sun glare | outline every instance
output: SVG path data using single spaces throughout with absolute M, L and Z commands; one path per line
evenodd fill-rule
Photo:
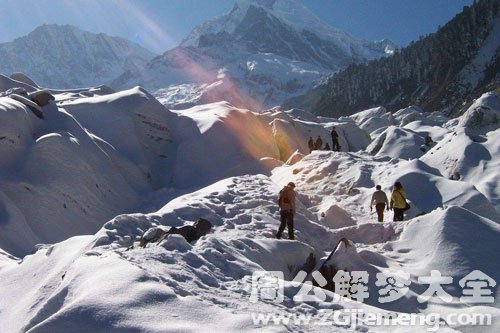
M 125 9 L 128 15 L 132 16 L 136 19 L 145 27 L 146 27 L 149 33 L 143 34 L 139 33 L 138 35 L 144 39 L 144 44 L 149 45 L 157 45 L 157 49 L 165 49 L 169 45 L 175 45 L 175 40 L 169 36 L 168 31 L 166 31 L 158 24 L 146 13 L 132 2 L 131 0 L 113 0 L 113 3 L 119 8 Z

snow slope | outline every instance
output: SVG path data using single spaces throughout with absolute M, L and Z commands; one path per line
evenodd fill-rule
M 74 235 L 94 233 L 107 221 L 118 214 L 163 205 L 164 201 L 186 191 L 191 191 L 228 177 L 247 174 L 267 173 L 281 161 L 285 161 L 297 150 L 307 154 L 307 134 L 322 135 L 325 139 L 329 134 L 322 124 L 293 119 L 284 111 L 261 113 L 236 108 L 225 102 L 210 104 L 176 112 L 169 111 L 144 89 L 138 87 L 115 93 L 105 87 L 53 92 L 57 102 L 43 107 L 45 116 L 43 120 L 36 118 L 26 106 L 8 97 L 0 97 L 0 167 L 0 192 L 4 208 L 0 210 L 4 223 L 0 237 L 0 248 L 20 256 L 30 252 L 36 243 L 54 243 Z M 344 149 L 357 150 L 359 145 L 346 144 Z M 353 125 L 348 123 L 350 131 L 362 131 Z M 361 142 L 362 148 L 368 144 L 365 137 Z
M 256 113 L 222 101 L 173 112 L 165 108 L 146 91 L 139 87 L 114 93 L 105 88 L 54 92 L 57 101 L 44 107 L 45 119 L 38 119 L 22 104 L 8 97 L 0 97 L 0 217 L 0 281 L 0 321 L 4 332 L 114 332 L 132 331 L 163 332 L 279 332 L 286 331 L 325 332 L 324 326 L 305 322 L 305 316 L 320 316 L 325 310 L 376 313 L 438 315 L 477 313 L 492 315 L 493 325 L 460 325 L 446 319 L 412 327 L 401 325 L 381 326 L 359 323 L 330 323 L 332 331 L 397 332 L 420 332 L 440 327 L 439 332 L 495 332 L 499 330 L 499 288 L 492 288 L 493 303 L 470 304 L 462 301 L 460 280 L 476 269 L 499 281 L 498 250 L 500 214 L 497 200 L 498 116 L 498 94 L 484 94 L 463 117 L 446 122 L 440 117 L 409 107 L 389 117 L 381 107 L 342 119 L 317 118 L 302 110 L 272 109 Z M 291 282 L 300 270 L 318 269 L 324 264 L 334 270 L 367 270 L 369 293 L 363 302 L 341 299 L 338 293 L 317 288 L 311 290 L 312 299 L 305 303 L 294 297 L 303 288 L 310 287 L 311 275 L 305 276 L 306 283 Z M 388 193 L 396 180 L 404 185 L 412 208 L 405 213 L 405 222 L 390 222 L 393 212 L 386 212 L 385 223 L 378 223 L 369 208 L 371 195 L 377 183 Z M 297 185 L 296 241 L 274 239 L 279 223 L 277 192 L 291 180 Z M 140 238 L 148 229 L 178 227 L 191 224 L 201 217 L 214 224 L 210 234 L 188 244 L 182 236 L 172 235 L 159 243 L 138 248 Z M 261 271 L 283 271 L 283 302 L 253 301 L 252 274 Z M 375 274 L 388 270 L 406 273 L 411 284 L 405 296 L 393 303 L 379 302 Z M 452 296 L 449 303 L 435 297 L 424 303 L 418 301 L 428 286 L 419 279 L 435 269 L 454 280 L 443 289 Z M 315 151 L 309 154 L 307 139 L 321 135 L 328 143 L 331 126 L 337 127 L 343 152 Z M 419 139 L 430 135 L 434 141 L 427 151 L 407 157 L 408 149 L 419 144 L 405 139 L 407 134 Z M 253 313 L 293 316 L 288 323 L 265 324 L 254 322 Z M 374 154 L 369 146 L 382 141 L 384 149 Z M 449 177 L 451 160 L 461 178 Z M 391 125 L 370 125 L 371 118 L 386 121 Z M 347 237 L 349 246 L 338 242 Z
M 322 332 L 325 327 L 295 323 L 284 325 L 255 325 L 250 314 L 254 312 L 303 315 L 316 315 L 327 309 L 337 310 L 360 309 L 366 312 L 414 312 L 419 313 L 470 310 L 468 306 L 458 301 L 459 294 L 455 285 L 446 288 L 455 298 L 451 304 L 431 304 L 426 310 L 415 300 L 425 287 L 415 277 L 429 274 L 431 269 L 439 269 L 457 281 L 472 269 L 480 269 L 495 279 L 500 278 L 495 249 L 500 230 L 497 223 L 455 206 L 403 223 L 363 223 L 352 227 L 336 229 L 321 226 L 308 209 L 307 198 L 311 184 L 308 180 L 295 179 L 301 194 L 296 224 L 298 241 L 279 241 L 272 238 L 278 225 L 275 201 L 278 185 L 266 176 L 256 175 L 226 179 L 194 193 L 177 198 L 155 213 L 122 215 L 109 222 L 94 236 L 76 237 L 61 243 L 43 248 L 20 262 L 10 261 L 0 266 L 1 279 L 9 288 L 3 289 L 0 315 L 6 331 L 50 332 L 61 329 L 102 332 L 131 330 L 158 332 L 181 330 L 188 332 L 208 331 L 233 332 L 300 330 Z M 282 270 L 288 282 L 304 266 L 310 253 L 319 256 L 325 251 L 329 251 L 339 238 L 347 235 L 356 241 L 356 249 L 345 257 L 336 256 L 334 262 L 339 265 L 343 259 L 354 265 L 349 269 L 365 269 L 372 273 L 388 269 L 403 269 L 412 275 L 412 287 L 406 297 L 393 304 L 377 304 L 375 294 L 364 303 L 338 301 L 336 294 L 326 291 L 326 299 L 304 303 L 292 300 L 300 288 L 284 281 L 284 301 L 280 304 L 269 302 L 250 303 L 253 272 L 264 270 Z M 127 250 L 147 228 L 155 226 L 181 226 L 200 217 L 207 218 L 214 223 L 214 231 L 191 245 L 179 236 L 171 236 L 161 244 Z M 360 327 L 375 332 L 422 332 L 422 327 Z M 468 331 L 494 332 L 497 327 L 467 327 Z M 484 306 L 480 311 L 499 316 L 498 307 Z M 331 327 L 339 332 L 348 331 L 355 326 L 337 325 Z M 318 176 L 317 182 L 327 185 L 330 178 Z M 323 187 L 316 190 L 314 194 L 328 196 Z M 442 331 L 458 332 L 449 328 L 445 322 Z M 310 170 L 315 170 L 315 164 L 309 163 Z M 328 161 L 335 164 L 334 155 Z

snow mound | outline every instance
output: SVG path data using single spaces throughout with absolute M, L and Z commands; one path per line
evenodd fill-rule
M 330 206 L 327 202 L 323 202 L 321 207 L 318 212 L 320 224 L 333 229 L 341 228 L 356 225 L 356 221 L 344 210 L 337 205 L 334 204 Z
M 39 88 L 39 86 L 29 77 L 23 73 L 17 72 L 10 75 L 10 77 L 11 79 L 16 81 L 21 82 L 30 86 L 37 88 Z
M 410 106 L 410 107 L 398 110 L 398 111 L 393 114 L 395 120 L 402 126 L 414 121 L 426 119 L 424 115 L 424 112 L 420 107 L 416 106 Z
M 269 123 L 269 118 L 260 116 L 247 110 L 235 108 L 230 104 L 222 102 L 195 107 L 175 112 L 185 124 L 177 130 L 175 134 L 180 142 L 177 148 L 177 160 L 175 166 L 174 186 L 186 185 L 193 186 L 197 184 L 207 185 L 221 179 L 242 174 L 268 173 L 267 164 L 260 159 L 264 157 L 279 158 L 274 136 Z
M 344 123 L 340 123 L 336 125 L 336 129 L 339 136 L 339 143 L 341 147 L 341 151 L 353 151 L 353 152 L 365 149 L 371 141 L 371 139 L 367 132 L 362 129 L 356 125 L 350 122 L 346 122 Z
M 463 127 L 468 135 L 472 137 L 476 135 L 482 135 L 500 128 L 500 94 L 495 92 L 490 92 L 483 95 L 472 104 L 466 112 L 462 115 L 458 124 L 459 127 Z
M 500 108 L 496 94 L 489 93 L 484 95 L 474 103 L 462 117 L 449 124 L 453 132 L 448 134 L 431 150 L 421 157 L 422 161 L 435 168 L 439 169 L 443 176 L 453 179 L 467 182 L 472 184 L 488 198 L 496 209 L 500 212 L 500 191 L 498 185 L 500 181 L 500 176 L 497 171 L 500 167 L 500 131 L 498 121 L 498 116 Z
M 36 91 L 35 87 L 25 83 L 8 77 L 0 73 L 0 96 L 4 96 L 6 91 L 11 90 L 9 89 L 21 88 L 28 92 Z
M 22 104 L 6 98 L 0 98 L 0 123 L 2 135 L 0 142 L 0 162 L 4 171 L 9 174 L 15 172 L 16 178 L 0 178 L 0 193 L 6 209 L 1 212 L 2 220 L 7 222 L 0 236 L 0 246 L 13 254 L 23 254 L 30 251 L 35 243 L 53 243 L 77 234 L 86 234 L 95 232 L 108 220 L 120 212 L 128 211 L 134 207 L 138 199 L 137 194 L 123 176 L 119 167 L 110 159 L 111 147 L 107 147 L 108 155 L 103 149 L 104 144 L 90 135 L 71 115 L 52 104 L 43 107 L 45 118 L 41 120 L 37 118 Z
M 377 156 L 389 156 L 393 158 L 414 159 L 423 155 L 424 151 L 420 148 L 425 145 L 425 140 L 420 134 L 409 130 L 394 126 L 390 126 L 383 132 L 367 147 L 366 151 Z
M 138 166 L 144 175 L 155 189 L 166 186 L 170 180 L 169 160 L 173 158 L 168 153 L 172 145 L 172 137 L 169 120 L 176 117 L 162 106 L 158 101 L 144 90 L 137 87 L 132 89 L 108 95 L 83 98 L 67 101 L 60 104 L 68 112 L 76 118 L 86 128 L 113 147 L 128 163 Z M 123 140 L 123 133 L 127 133 L 127 140 Z
M 500 255 L 497 249 L 497 240 L 500 235 L 500 226 L 496 223 L 460 207 L 456 206 L 441 210 L 437 210 L 428 215 L 416 219 L 408 223 L 400 235 L 398 240 L 387 243 L 386 248 L 404 258 L 408 267 L 409 273 L 419 276 L 427 275 L 431 270 L 439 270 L 442 275 L 454 277 L 454 288 L 447 288 L 447 292 L 451 293 L 454 297 L 460 296 L 458 282 L 464 276 L 474 270 L 478 269 L 496 280 L 500 279 L 500 270 L 498 266 L 491 264 L 500 260 Z
M 330 266 L 336 270 L 341 270 L 349 272 L 356 271 L 370 271 L 372 270 L 369 264 L 362 258 L 358 252 L 355 244 L 351 241 L 344 241 L 340 240 L 336 248 L 332 250 L 332 252 L 329 258 L 323 262 L 323 266 Z
M 386 116 L 388 114 L 387 109 L 381 106 L 379 107 L 373 108 L 361 111 L 350 116 L 348 117 L 350 118 L 360 125 L 374 118 Z
M 434 142 L 438 142 L 444 139 L 445 136 L 450 132 L 448 129 L 441 126 L 429 125 L 424 121 L 414 121 L 404 126 L 403 125 L 403 129 L 409 130 L 416 133 L 420 134 L 424 138 L 428 137 Z
M 350 116 L 349 118 L 354 120 L 357 125 L 362 129 L 368 133 L 371 133 L 378 130 L 384 129 L 390 126 L 395 124 L 395 120 L 392 113 L 388 112 L 384 107 L 378 107 L 362 111 Z
M 166 239 L 162 241 L 159 245 L 169 251 L 175 251 L 186 252 L 191 249 L 191 246 L 182 235 L 178 235 L 174 234 L 173 235 L 169 235 Z

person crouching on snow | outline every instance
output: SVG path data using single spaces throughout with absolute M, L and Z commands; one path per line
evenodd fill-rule
M 292 181 L 280 191 L 278 203 L 280 210 L 280 219 L 281 223 L 275 238 L 281 239 L 282 234 L 286 225 L 288 228 L 288 236 L 290 240 L 294 240 L 294 217 L 296 210 L 296 204 L 295 199 L 296 195 L 294 191 L 295 185 Z

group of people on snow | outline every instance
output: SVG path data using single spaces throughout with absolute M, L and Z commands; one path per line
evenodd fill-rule
M 387 207 L 387 211 L 392 210 L 394 211 L 393 221 L 403 221 L 404 217 L 404 212 L 410 208 L 406 198 L 406 193 L 401 183 L 399 181 L 394 184 L 392 190 L 390 203 L 387 196 L 380 185 L 376 185 L 376 190 L 373 194 L 370 203 L 370 210 L 372 211 L 374 206 L 375 206 L 379 223 L 384 221 L 384 212 Z M 294 218 L 296 211 L 296 200 L 295 185 L 293 182 L 289 182 L 279 193 L 278 204 L 280 211 L 280 225 L 275 238 L 280 239 L 286 227 L 288 230 L 288 236 L 290 240 L 294 240 Z
M 318 136 L 315 141 L 312 136 L 309 138 L 308 145 L 310 153 L 315 150 L 325 150 L 340 151 L 341 147 L 339 143 L 339 136 L 336 130 L 336 127 L 333 127 L 331 133 L 332 143 L 332 148 L 327 141 L 324 147 L 323 146 L 323 142 L 322 138 L 318 134 Z

